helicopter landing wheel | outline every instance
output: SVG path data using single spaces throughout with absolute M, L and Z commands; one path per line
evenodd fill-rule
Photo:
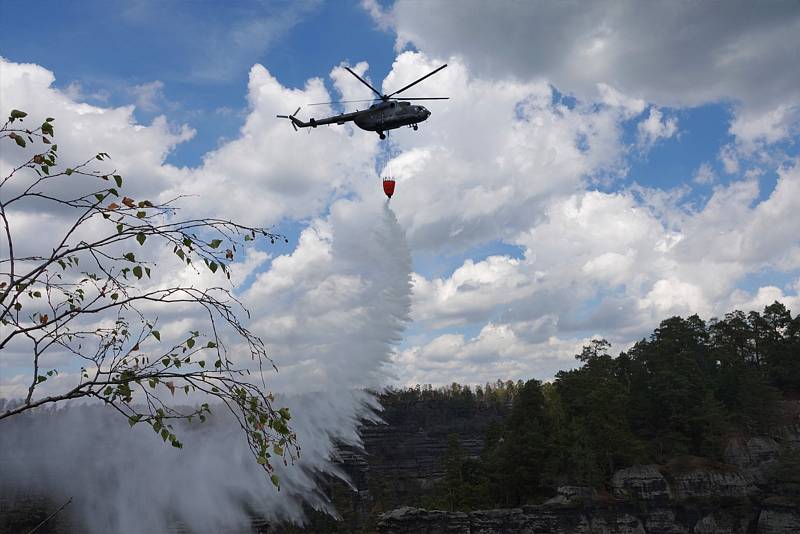
M 418 129 L 418 127 L 415 123 L 412 127 L 414 131 L 417 131 Z
M 378 132 L 379 137 L 381 140 L 385 140 L 386 139 L 386 135 L 382 132 Z

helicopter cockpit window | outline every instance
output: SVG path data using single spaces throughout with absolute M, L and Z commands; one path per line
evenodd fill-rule
M 393 109 L 396 105 L 393 101 L 390 105 Z

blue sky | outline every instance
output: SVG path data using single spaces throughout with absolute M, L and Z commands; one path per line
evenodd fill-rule
M 174 149 L 168 161 L 177 165 L 198 166 L 203 154 L 217 146 L 221 138 L 231 138 L 242 125 L 246 106 L 244 90 L 250 66 L 260 62 L 287 87 L 302 87 L 309 78 L 322 77 L 331 88 L 327 75 L 337 64 L 368 61 L 372 80 L 380 80 L 388 72 L 395 57 L 393 33 L 381 30 L 358 2 L 286 1 L 236 2 L 221 10 L 215 2 L 199 1 L 148 2 L 99 1 L 72 4 L 50 0 L 29 5 L 17 2 L 2 2 L 2 13 L 10 20 L 30 18 L 49 21 L 47 39 L 29 39 L 29 29 L 23 24 L 10 25 L 0 37 L 3 56 L 13 61 L 37 63 L 56 72 L 56 86 L 63 89 L 77 82 L 89 101 L 112 105 L 136 103 L 130 87 L 160 81 L 164 84 L 157 111 L 137 108 L 135 117 L 147 123 L 157 114 L 166 113 L 173 122 L 186 122 L 198 131 L 196 137 Z M 715 158 L 721 146 L 732 141 L 728 128 L 732 116 L 731 103 L 717 103 L 672 111 L 679 118 L 680 135 L 661 142 L 647 154 L 631 156 L 628 178 L 648 187 L 668 188 L 678 186 L 705 161 L 721 169 Z M 217 38 L 205 33 L 208 28 L 235 29 L 255 15 L 268 19 L 287 19 L 287 23 L 259 46 L 229 44 L 233 52 L 216 78 L 197 74 L 204 64 L 204 52 L 216 48 Z M 625 139 L 635 143 L 636 120 L 626 122 Z M 770 191 L 775 177 L 767 177 L 765 191 Z M 707 194 L 707 187 L 696 192 L 700 195 Z M 560 95 L 569 103 L 571 97 Z
M 388 72 L 395 57 L 393 32 L 381 30 L 358 1 L 291 1 L 235 2 L 222 9 L 213 1 L 134 2 L 97 0 L 75 4 L 53 1 L 35 3 L 3 2 L 2 13 L 9 20 L 31 19 L 48 20 L 48 39 L 30 39 L 28 26 L 21 24 L 10 25 L 0 37 L 3 56 L 13 61 L 37 63 L 56 72 L 56 86 L 63 89 L 77 82 L 87 101 L 108 105 L 124 105 L 137 102 L 130 88 L 159 81 L 164 85 L 154 99 L 155 109 L 137 107 L 135 116 L 144 123 L 164 112 L 174 123 L 185 122 L 198 131 L 194 138 L 177 146 L 166 161 L 181 166 L 198 166 L 203 155 L 225 139 L 233 138 L 245 119 L 246 105 L 244 90 L 250 66 L 260 62 L 287 87 L 302 87 L 309 78 L 322 77 L 331 90 L 328 72 L 339 63 L 369 62 L 372 80 L 380 80 Z M 727 178 L 716 160 L 720 148 L 734 139 L 728 130 L 732 115 L 732 103 L 723 102 L 670 110 L 679 120 L 679 135 L 663 140 L 644 154 L 631 153 L 623 185 L 634 181 L 642 186 L 668 189 L 684 185 L 701 164 L 707 161 L 723 180 Z M 286 21 L 263 35 L 261 43 L 223 43 L 219 35 L 245 26 L 254 17 L 269 21 Z M 625 141 L 635 145 L 637 120 L 625 121 Z M 694 186 L 689 198 L 699 202 L 708 197 L 711 186 Z M 762 176 L 762 196 L 771 192 L 776 176 L 773 171 Z M 208 54 L 212 52 L 218 75 L 210 76 L 202 73 Z M 557 94 L 567 106 L 575 102 L 563 87 Z M 787 154 L 796 156 L 798 148 L 795 142 L 786 144 Z M 216 55 L 220 46 L 230 49 L 230 54 Z M 621 181 L 614 181 L 608 189 L 618 189 Z M 504 253 L 500 243 L 491 253 Z M 428 273 L 440 274 L 441 267 Z
M 290 242 L 258 249 L 272 256 L 247 275 L 238 293 L 254 292 L 275 270 L 273 258 L 299 263 L 307 252 L 301 233 L 324 233 L 341 201 L 382 202 L 378 174 L 387 166 L 399 175 L 398 191 L 391 204 L 408 239 L 415 281 L 411 322 L 396 361 L 400 380 L 442 382 L 552 375 L 589 336 L 606 336 L 622 348 L 670 315 L 699 312 L 708 318 L 736 307 L 760 307 L 776 298 L 798 303 L 800 249 L 793 233 L 800 116 L 797 76 L 790 67 L 799 47 L 775 45 L 797 40 L 798 12 L 793 2 L 776 2 L 761 11 L 742 1 L 712 20 L 700 2 L 672 10 L 623 2 L 617 11 L 592 5 L 506 3 L 492 10 L 471 0 L 459 11 L 446 2 L 264 1 L 222 3 L 207 1 L 0 2 L 3 20 L 11 21 L 0 35 L 0 54 L 8 64 L 34 63 L 55 74 L 54 93 L 41 92 L 106 109 L 130 105 L 143 136 L 171 145 L 161 161 L 142 163 L 142 179 L 176 195 L 195 185 L 209 197 L 225 195 L 229 209 L 277 226 Z M 451 66 L 419 87 L 427 94 L 448 94 L 453 100 L 431 104 L 432 116 L 417 132 L 395 131 L 388 142 L 378 143 L 374 133 L 335 127 L 300 135 L 273 116 L 320 98 L 339 98 L 337 83 L 348 93 L 361 88 L 334 68 L 368 61 L 368 75 L 377 87 L 385 79 L 410 80 L 447 61 Z M 424 363 L 446 344 L 453 360 L 434 368 Z M 252 210 L 235 193 L 246 188 L 266 207 Z M 176 133 L 184 123 L 196 133 L 189 140 Z M 33 39 L 29 20 L 41 21 Z M 325 87 L 306 85 L 318 77 Z
M 48 39 L 30 39 L 29 27 L 24 24 L 10 25 L 0 38 L 3 56 L 14 61 L 36 63 L 56 71 L 58 87 L 64 88 L 77 81 L 87 95 L 102 94 L 102 104 L 122 105 L 134 102 L 129 87 L 160 81 L 164 83 L 161 106 L 156 112 L 137 108 L 136 117 L 145 123 L 158 113 L 166 112 L 174 122 L 187 122 L 199 131 L 195 138 L 177 148 L 168 160 L 177 165 L 198 165 L 203 154 L 217 146 L 219 139 L 233 137 L 243 121 L 246 104 L 245 91 L 249 69 L 255 63 L 262 63 L 288 87 L 302 87 L 309 78 L 326 77 L 332 68 L 342 62 L 369 61 L 371 75 L 378 80 L 388 72 L 394 59 L 392 34 L 380 30 L 358 2 L 283 1 L 233 2 L 221 8 L 219 3 L 210 1 L 174 1 L 168 2 L 91 0 L 78 3 L 51 1 L 32 3 L 2 2 L 2 12 L 6 20 L 34 19 L 48 21 Z M 246 25 L 253 17 L 286 22 L 263 34 L 261 42 L 231 43 L 222 36 L 227 32 Z M 207 61 L 213 61 L 218 76 L 207 76 L 202 73 Z

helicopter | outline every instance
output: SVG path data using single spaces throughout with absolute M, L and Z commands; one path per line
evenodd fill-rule
M 432 113 L 423 106 L 412 105 L 410 100 L 444 100 L 450 97 L 419 97 L 398 99 L 392 98 L 445 68 L 448 64 L 444 64 L 421 78 L 390 94 L 382 94 L 356 73 L 347 67 L 344 68 L 377 95 L 378 99 L 319 103 L 309 105 L 320 105 L 361 102 L 375 102 L 367 109 L 320 119 L 311 118 L 307 123 L 295 118 L 300 109 L 300 107 L 291 115 L 277 115 L 278 118 L 284 118 L 290 120 L 294 129 L 311 127 L 315 128 L 322 125 L 336 124 L 341 125 L 352 120 L 360 129 L 377 132 L 381 140 L 386 139 L 386 131 L 404 126 L 411 126 L 416 132 L 419 123 L 425 121 Z

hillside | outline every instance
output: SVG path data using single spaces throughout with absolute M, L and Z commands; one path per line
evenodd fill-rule
M 594 341 L 575 357 L 583 364 L 579 369 L 560 372 L 553 382 L 501 382 L 471 389 L 457 384 L 436 390 L 429 387 L 388 391 L 381 396 L 386 425 L 364 425 L 364 451 L 343 450 L 342 461 L 354 478 L 355 492 L 333 483 L 330 492 L 344 518 L 341 523 L 326 523 L 329 531 L 432 532 L 590 532 L 602 523 L 606 532 L 800 532 L 797 504 L 800 497 L 800 363 L 800 317 L 794 317 L 778 302 L 759 313 L 734 312 L 706 323 L 695 316 L 670 318 L 628 351 L 612 357 L 604 340 Z

